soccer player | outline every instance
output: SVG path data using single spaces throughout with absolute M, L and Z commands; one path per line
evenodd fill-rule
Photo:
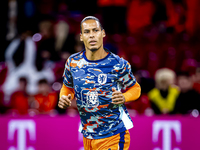
M 80 25 L 81 31 L 80 36 L 80 40 L 83 41 L 85 48 L 83 51 L 74 54 L 69 57 L 65 65 L 65 68 L 63 76 L 63 85 L 60 91 L 60 97 L 58 106 L 63 109 L 71 105 L 71 101 L 75 95 L 78 110 L 79 112 L 82 125 L 79 130 L 83 135 L 84 150 L 128 150 L 130 143 L 130 135 L 128 129 L 132 128 L 133 124 L 124 103 L 138 99 L 140 95 L 141 91 L 140 85 L 137 82 L 131 71 L 131 66 L 127 61 L 114 54 L 105 48 L 103 46 L 103 38 L 106 36 L 100 22 L 96 17 L 88 16 L 83 19 Z M 127 92 L 123 93 L 121 91 L 122 89 Z

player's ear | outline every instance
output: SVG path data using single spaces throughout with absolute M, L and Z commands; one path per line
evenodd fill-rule
M 103 37 L 107 36 L 106 35 L 104 28 L 102 31 Z
M 81 32 L 80 35 L 80 41 L 83 41 Z

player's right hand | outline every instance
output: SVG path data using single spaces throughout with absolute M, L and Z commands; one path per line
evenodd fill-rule
M 63 94 L 59 100 L 58 104 L 58 108 L 59 107 L 62 109 L 64 109 L 70 106 L 71 106 L 71 102 L 72 98 L 71 94 L 68 94 L 68 96 L 64 95 Z

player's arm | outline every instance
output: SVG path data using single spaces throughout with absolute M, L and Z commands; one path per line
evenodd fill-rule
M 61 108 L 64 109 L 69 106 L 71 106 L 71 100 L 73 100 L 74 96 L 74 89 L 70 88 L 66 86 L 64 85 L 66 84 L 63 84 L 61 89 L 60 92 L 60 96 L 58 104 L 58 108 L 59 107 Z
M 140 97 L 141 93 L 141 88 L 139 84 L 138 83 L 137 81 L 135 84 L 124 93 L 123 92 L 124 99 L 125 97 L 125 102 L 128 102 L 136 100 Z
M 136 82 L 133 86 L 128 89 L 125 93 L 120 92 L 122 91 L 117 91 L 117 90 L 113 88 L 112 91 L 113 89 L 112 98 L 112 103 L 115 104 L 123 104 L 123 103 L 132 101 L 136 100 L 140 97 L 141 93 L 141 89 L 140 85 Z
M 127 91 L 124 93 L 120 92 L 122 91 L 113 90 L 112 97 L 112 103 L 115 104 L 124 104 L 122 103 L 133 101 L 139 98 L 141 94 L 141 88 L 139 84 L 137 83 L 136 79 L 132 73 L 131 68 L 131 66 L 129 62 L 121 58 L 119 62 L 121 70 L 119 70 L 119 75 L 121 77 L 117 80 L 122 83 L 120 84 L 124 86 L 121 88 Z

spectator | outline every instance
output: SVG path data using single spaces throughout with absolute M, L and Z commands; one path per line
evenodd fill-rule
M 2 87 L 5 94 L 5 95 L 9 97 L 17 88 L 18 81 L 21 76 L 23 76 L 27 78 L 28 82 L 27 89 L 28 87 L 28 92 L 32 92 L 33 87 L 32 82 L 34 78 L 34 72 L 35 74 L 34 65 L 36 49 L 36 46 L 32 39 L 31 40 L 31 36 L 28 32 L 24 32 L 11 42 L 7 48 L 5 52 L 5 61 L 7 65 L 8 69 L 7 77 L 6 78 L 5 82 Z
M 192 81 L 191 77 L 188 72 L 181 72 L 177 74 L 177 84 L 179 87 L 181 92 L 180 93 L 177 99 L 175 106 L 174 113 L 185 114 L 189 114 L 193 111 L 191 110 L 197 109 L 199 112 L 200 108 L 200 94 L 195 91 L 192 87 Z
M 32 103 L 32 107 L 37 110 L 41 114 L 52 114 L 56 113 L 55 110 L 57 104 L 58 98 L 58 97 L 57 93 L 52 91 L 50 86 L 47 80 L 46 79 L 42 79 L 38 81 L 38 92 L 37 94 L 32 97 L 34 97 L 34 101 Z
M 152 90 L 148 92 L 148 96 L 150 100 L 152 109 L 153 109 L 156 114 L 171 114 L 174 109 L 175 103 L 177 98 L 179 94 L 179 90 L 177 86 L 174 85 L 176 76 L 174 71 L 167 68 L 162 68 L 158 70 L 157 70 L 155 74 L 155 79 L 156 87 L 152 89 Z
M 19 84 L 18 88 L 11 96 L 10 104 L 10 108 L 11 110 L 16 112 L 18 114 L 23 115 L 28 114 L 29 104 L 29 96 L 27 92 L 27 79 L 24 77 L 20 77 L 19 80 Z

